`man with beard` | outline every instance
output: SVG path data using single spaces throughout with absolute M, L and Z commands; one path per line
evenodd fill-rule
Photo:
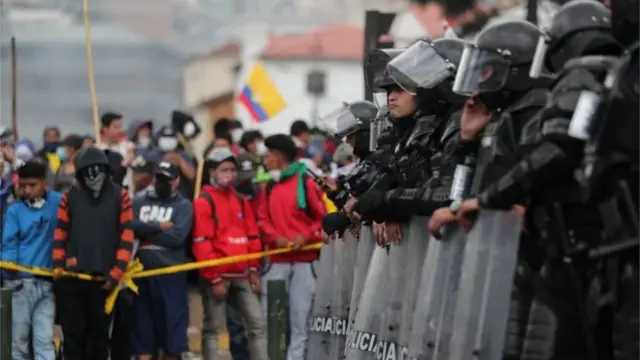
M 117 286 L 130 261 L 134 242 L 134 233 L 128 226 L 133 217 L 131 200 L 125 190 L 111 181 L 108 161 L 104 152 L 96 148 L 87 148 L 80 153 L 75 162 L 77 185 L 63 195 L 58 212 L 58 219 L 53 248 L 53 260 L 56 275 L 64 270 L 90 274 L 95 277 L 95 281 L 88 281 L 71 278 L 56 278 L 56 301 L 64 338 L 64 357 L 68 360 L 82 360 L 87 359 L 106 360 L 109 356 L 109 338 L 110 316 L 105 313 L 104 308 L 106 299 L 112 289 Z

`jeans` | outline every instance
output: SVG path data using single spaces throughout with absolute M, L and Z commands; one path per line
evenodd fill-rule
M 247 338 L 245 334 L 245 328 L 241 314 L 231 305 L 227 304 L 226 308 L 227 322 L 227 328 L 229 333 L 230 343 L 230 351 L 233 360 L 250 360 L 248 348 L 249 347 Z
M 53 341 L 55 312 L 55 306 L 53 288 L 53 283 L 49 281 L 33 278 L 18 280 L 9 280 L 5 283 L 13 289 L 12 304 L 13 308 L 12 331 L 12 360 L 55 360 L 55 350 Z M 33 349 L 30 348 L 33 343 Z

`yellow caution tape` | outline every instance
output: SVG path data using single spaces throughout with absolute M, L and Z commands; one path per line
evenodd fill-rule
M 114 288 L 107 299 L 105 305 L 105 312 L 109 315 L 112 311 L 119 293 L 124 288 L 128 288 L 137 294 L 138 292 L 138 286 L 134 283 L 133 279 L 164 275 L 217 266 L 257 259 L 264 257 L 295 251 L 291 246 L 290 248 L 278 249 L 221 258 L 219 259 L 195 262 L 148 270 L 144 270 L 142 263 L 137 259 L 128 266 L 121 280 L 119 285 Z M 54 277 L 54 271 L 49 269 L 24 266 L 10 262 L 0 261 L 0 268 L 12 271 L 28 273 L 39 276 Z M 55 274 L 55 276 L 70 277 L 90 281 L 97 281 L 103 279 L 91 275 L 64 271 L 60 274 Z M 317 250 L 322 247 L 322 243 L 310 244 L 299 250 Z

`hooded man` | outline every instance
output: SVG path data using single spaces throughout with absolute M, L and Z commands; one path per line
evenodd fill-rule
M 153 120 L 143 120 L 139 119 L 131 122 L 127 130 L 127 134 L 128 140 L 132 142 L 135 146 L 134 154 L 137 155 L 143 152 L 147 151 L 153 147 Z
M 105 302 L 110 292 L 119 282 L 130 261 L 134 243 L 134 233 L 127 225 L 133 218 L 131 200 L 125 189 L 112 182 L 106 153 L 96 148 L 87 148 L 78 155 L 75 162 L 77 185 L 63 195 L 58 212 L 58 220 L 53 247 L 53 261 L 56 274 L 61 274 L 63 270 L 90 274 L 103 281 L 88 281 L 71 278 L 56 278 L 56 299 L 58 313 L 64 336 L 64 358 L 68 360 L 80 360 L 89 359 L 108 360 L 110 343 L 109 338 L 110 316 L 104 313 Z

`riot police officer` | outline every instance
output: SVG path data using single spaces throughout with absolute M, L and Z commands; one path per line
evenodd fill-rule
M 467 215 L 481 208 L 507 209 L 513 205 L 528 202 L 527 212 L 531 230 L 545 250 L 545 258 L 530 315 L 530 322 L 523 348 L 523 358 L 558 359 L 586 359 L 607 358 L 611 356 L 611 341 L 607 325 L 610 321 L 601 317 L 604 289 L 608 286 L 596 269 L 606 266 L 606 263 L 589 255 L 589 250 L 605 241 L 601 208 L 615 208 L 615 204 L 602 198 L 585 198 L 573 175 L 581 160 L 584 147 L 582 126 L 571 122 L 574 112 L 585 92 L 597 91 L 597 82 L 615 62 L 615 57 L 577 57 L 587 55 L 614 55 L 621 50 L 611 33 L 611 18 L 608 9 L 596 1 L 582 0 L 568 3 L 555 15 L 550 27 L 537 48 L 536 60 L 531 72 L 533 76 L 540 74 L 542 62 L 550 72 L 559 72 L 545 108 L 527 123 L 522 136 L 521 147 L 527 152 L 520 162 L 501 174 L 501 178 L 489 186 L 482 188 L 475 199 L 468 200 L 460 206 L 458 215 L 462 225 L 469 226 Z M 540 53 L 546 54 L 542 60 Z
M 420 137 L 407 150 L 416 154 L 402 156 L 409 160 L 411 156 L 427 158 L 431 177 L 425 183 L 413 182 L 386 192 L 380 191 L 371 191 L 360 197 L 355 209 L 364 219 L 384 220 L 391 208 L 396 213 L 401 212 L 405 218 L 415 215 L 428 216 L 436 209 L 448 205 L 450 187 L 454 169 L 453 152 L 458 137 L 460 109 L 467 98 L 453 93 L 452 86 L 464 46 L 462 39 L 444 38 L 433 41 L 422 39 L 415 43 L 402 54 L 392 60 L 387 67 L 388 72 L 400 87 L 411 93 L 416 94 L 424 92 L 432 102 L 441 104 L 433 121 L 434 126 L 431 134 L 415 134 Z
M 545 104 L 548 84 L 544 81 L 531 79 L 528 74 L 533 63 L 536 46 L 541 33 L 537 27 L 524 21 L 507 21 L 489 25 L 477 37 L 475 43 L 466 45 L 458 69 L 453 89 L 456 93 L 470 96 L 462 109 L 460 139 L 456 150 L 457 164 L 460 168 L 470 170 L 459 172 L 461 179 L 454 180 L 464 187 L 469 187 L 472 194 L 477 194 L 493 184 L 519 160 L 525 150 L 521 145 L 521 135 L 523 127 Z M 520 281 L 521 276 L 517 276 L 515 289 L 510 300 L 509 324 L 496 324 L 503 327 L 505 331 L 493 330 L 507 335 L 503 353 L 504 359 L 519 359 L 527 323 L 528 309 L 531 299 L 527 294 L 531 284 L 527 280 Z M 443 225 L 456 221 L 456 214 L 462 201 L 453 201 L 450 206 L 437 209 L 429 220 L 430 232 L 438 234 Z M 530 268 L 538 267 L 537 249 L 527 237 L 522 236 L 511 240 L 520 244 L 519 262 Z M 489 314 L 486 321 L 496 321 Z M 475 167 L 475 172 L 471 181 L 471 170 Z M 478 311 L 486 311 L 478 305 Z M 508 303 L 510 299 L 500 299 Z M 517 253 L 510 256 L 518 257 Z

